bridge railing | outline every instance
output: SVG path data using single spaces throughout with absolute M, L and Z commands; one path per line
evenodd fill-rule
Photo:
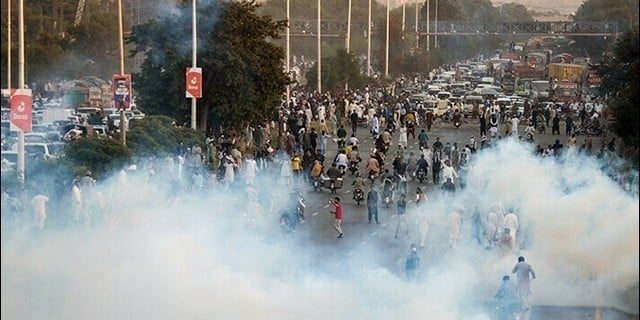
M 521 34 L 525 35 L 530 34 L 562 34 L 567 35 L 578 34 L 585 35 L 592 34 L 596 35 L 601 34 L 615 34 L 619 32 L 618 23 L 613 21 L 597 22 L 567 22 L 563 21 L 557 22 L 550 21 L 534 22 L 515 22 L 483 23 L 452 21 L 439 21 L 437 24 L 437 30 L 439 34 L 453 34 L 457 33 L 470 34 Z M 317 20 L 292 20 L 290 25 L 292 34 L 315 34 L 317 31 Z M 347 21 L 321 20 L 321 32 L 324 34 L 336 34 L 341 35 L 346 34 L 347 28 Z M 351 32 L 366 32 L 368 27 L 366 22 L 359 21 L 351 23 Z M 427 23 L 424 21 L 419 23 L 418 28 L 419 32 L 423 33 L 427 32 Z M 384 26 L 372 23 L 372 31 L 383 31 Z M 432 21 L 429 27 L 429 33 L 436 33 L 436 23 Z M 407 24 L 407 31 L 415 30 L 415 23 L 411 22 Z

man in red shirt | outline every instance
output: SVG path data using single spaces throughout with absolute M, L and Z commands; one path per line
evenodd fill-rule
M 334 228 L 339 234 L 340 235 L 336 238 L 342 238 L 343 234 L 342 227 L 341 229 L 341 225 L 343 218 L 343 208 L 341 204 L 340 199 L 339 197 L 335 197 L 333 200 L 329 200 L 329 203 L 333 205 L 335 207 L 335 211 L 331 212 L 331 213 L 335 215 L 335 221 Z

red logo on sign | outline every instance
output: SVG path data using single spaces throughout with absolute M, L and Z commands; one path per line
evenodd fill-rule
M 202 98 L 202 68 L 196 67 L 194 68 L 187 68 L 186 73 L 186 98 Z
M 114 102 L 115 108 L 120 109 L 129 109 L 131 102 L 131 75 L 127 74 L 119 75 L 117 74 L 112 77 L 113 84 Z
M 11 97 L 11 101 L 10 122 L 13 127 L 26 133 L 32 131 L 32 104 L 31 89 L 17 89 Z

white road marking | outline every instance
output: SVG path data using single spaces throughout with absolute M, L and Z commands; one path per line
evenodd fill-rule
M 328 208 L 329 206 L 329 204 L 328 204 L 324 206 L 324 208 Z
M 373 236 L 377 235 L 377 233 L 379 232 L 374 232 L 369 235 Z
M 352 190 L 348 190 L 343 193 L 347 194 L 345 193 L 350 193 L 351 191 Z
M 397 215 L 395 214 L 391 216 L 392 219 L 396 219 L 397 217 Z
M 355 251 L 349 251 L 351 252 L 347 253 L 348 256 L 352 256 L 354 252 Z
M 366 241 L 362 241 L 361 244 L 362 245 L 366 245 Z
M 315 212 L 311 215 L 314 216 L 315 216 L 319 214 L 319 212 Z

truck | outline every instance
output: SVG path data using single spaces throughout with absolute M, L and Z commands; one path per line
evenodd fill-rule
M 585 72 L 587 68 L 582 65 L 562 63 L 550 63 L 548 66 L 548 76 L 559 81 L 566 80 L 575 81 L 581 81 Z
M 569 80 L 562 80 L 555 83 L 553 90 L 553 99 L 558 102 L 569 102 L 575 99 L 579 98 L 580 92 L 579 87 L 577 83 Z
M 75 110 L 70 108 L 47 108 L 42 110 L 43 114 L 42 115 L 42 123 L 53 123 L 58 120 L 66 120 L 71 116 L 75 115 Z

